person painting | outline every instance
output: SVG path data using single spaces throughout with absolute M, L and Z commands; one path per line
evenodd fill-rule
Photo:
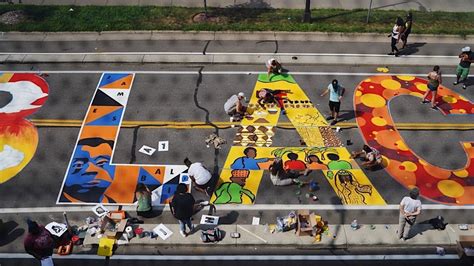
M 405 49 L 406 47 L 408 38 L 411 32 L 413 21 L 413 19 L 412 12 L 408 12 L 407 16 L 406 17 L 405 26 L 404 24 L 405 29 L 403 33 L 401 35 L 401 39 L 403 43 L 402 49 Z
M 266 109 L 265 104 L 269 104 L 273 103 L 277 105 L 281 109 L 283 114 L 285 114 L 286 113 L 284 105 L 284 99 L 286 99 L 287 94 L 292 92 L 289 90 L 273 90 L 268 88 L 264 88 L 260 90 L 257 90 L 256 95 L 258 99 L 257 103 L 265 110 Z
M 437 109 L 436 105 L 436 101 L 437 91 L 439 86 L 442 82 L 442 80 L 440 68 L 438 65 L 434 66 L 433 71 L 429 72 L 427 76 L 428 80 L 428 81 L 427 85 L 428 89 L 424 95 L 423 97 L 422 104 L 430 102 L 427 99 L 429 93 L 433 94 L 432 95 L 431 102 L 431 108 L 435 110 Z
M 341 100 L 344 94 L 345 90 L 340 84 L 339 86 L 338 80 L 334 79 L 328 86 L 326 90 L 321 94 L 321 97 L 325 97 L 324 96 L 329 93 L 329 106 L 331 113 L 331 115 L 326 118 L 326 120 L 330 120 L 334 119 L 331 123 L 331 125 L 335 125 L 338 121 L 338 115 L 340 110 Z
M 387 55 L 395 55 L 397 58 L 399 55 L 399 51 L 397 47 L 396 46 L 397 44 L 400 40 L 401 36 L 404 31 L 404 23 L 402 18 L 401 17 L 397 17 L 395 25 L 394 24 L 391 34 L 387 37 L 391 37 L 391 52 Z
M 247 108 L 244 104 L 245 99 L 245 95 L 243 92 L 239 92 L 237 95 L 233 95 L 225 102 L 224 107 L 225 112 L 231 117 L 231 120 L 235 121 L 239 121 L 245 116 L 247 112 Z
M 146 185 L 142 183 L 139 183 L 136 189 L 135 196 L 137 200 L 137 215 L 143 217 L 147 218 L 151 218 L 152 214 L 151 192 L 150 191 Z
M 212 175 L 210 172 L 202 163 L 198 162 L 193 163 L 187 158 L 184 159 L 184 163 L 188 168 L 188 174 L 191 180 L 192 180 L 193 188 L 209 196 L 210 196 L 211 192 L 210 193 Z
M 270 178 L 274 186 L 285 186 L 295 184 L 299 184 L 299 181 L 296 179 L 292 179 L 289 174 L 285 170 L 283 166 L 283 162 L 281 158 L 277 157 L 270 166 L 269 168 L 270 172 Z
M 270 58 L 266 63 L 267 71 L 269 77 L 272 74 L 277 74 L 275 75 L 281 74 L 282 70 L 282 65 L 274 58 Z
M 352 152 L 351 157 L 352 158 L 357 158 L 361 157 L 365 160 L 362 164 L 363 167 L 370 169 L 375 166 L 380 165 L 381 165 L 383 160 L 381 155 L 379 151 L 374 148 L 367 145 L 363 145 L 363 149 L 361 151 L 357 152 Z

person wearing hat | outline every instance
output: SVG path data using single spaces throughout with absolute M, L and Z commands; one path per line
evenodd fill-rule
M 27 219 L 28 229 L 28 233 L 24 240 L 24 247 L 26 252 L 34 257 L 40 261 L 42 266 L 53 266 L 52 256 L 55 245 L 54 239 L 52 238 L 51 234 L 47 231 L 43 225 L 39 225 L 34 221 Z
M 331 115 L 326 118 L 326 120 L 330 120 L 334 119 L 331 123 L 331 125 L 335 125 L 338 121 L 337 119 L 340 108 L 341 100 L 345 90 L 342 86 L 338 84 L 338 80 L 334 79 L 328 86 L 326 90 L 321 94 L 322 97 L 329 93 L 330 94 L 329 99 L 329 106 L 331 113 Z
M 228 99 L 224 105 L 224 108 L 225 112 L 235 120 L 240 121 L 242 118 L 247 112 L 247 108 L 244 104 L 245 99 L 245 95 L 243 92 L 239 92 L 237 95 L 233 95 Z
M 474 55 L 471 50 L 472 49 L 468 46 L 465 47 L 461 49 L 461 54 L 459 54 L 459 58 L 461 58 L 460 62 L 457 67 L 456 72 L 456 81 L 452 84 L 456 85 L 463 81 L 463 89 L 466 89 L 467 87 L 466 83 L 471 63 L 474 62 Z

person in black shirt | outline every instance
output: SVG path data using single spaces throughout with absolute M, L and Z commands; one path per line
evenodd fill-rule
M 457 75 L 456 81 L 452 85 L 456 85 L 463 81 L 463 89 L 466 89 L 467 87 L 466 81 L 468 76 L 471 63 L 474 62 L 474 55 L 471 50 L 472 49 L 468 46 L 467 46 L 463 48 L 462 47 L 461 54 L 459 54 L 459 58 L 461 58 L 460 62 L 457 67 L 456 72 L 456 77 Z
M 180 227 L 180 233 L 184 238 L 188 235 L 186 232 L 186 224 L 190 230 L 190 234 L 194 230 L 194 226 L 192 225 L 191 218 L 196 208 L 195 200 L 191 193 L 187 193 L 187 187 L 184 183 L 180 183 L 177 187 L 173 198 L 170 204 L 170 208 L 172 213 L 179 223 Z
M 408 12 L 405 23 L 405 29 L 403 33 L 401 35 L 401 39 L 403 43 L 402 49 L 406 48 L 408 37 L 411 32 L 413 21 L 413 19 L 412 12 Z

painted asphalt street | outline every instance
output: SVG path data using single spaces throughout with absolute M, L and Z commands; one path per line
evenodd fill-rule
M 206 65 L 124 64 L 120 65 L 88 64 L 60 64 L 56 65 L 32 64 L 26 65 L 1 65 L 0 70 L 7 72 L 23 70 L 41 72 L 50 86 L 49 98 L 45 105 L 30 118 L 39 121 L 55 121 L 82 120 L 98 82 L 101 71 L 138 71 L 123 121 L 168 121 L 181 122 L 198 121 L 227 122 L 228 118 L 222 109 L 222 104 L 232 94 L 243 90 L 248 96 L 252 93 L 257 77 L 253 72 L 262 71 L 263 66 L 243 65 Z M 230 142 L 219 151 L 207 149 L 203 139 L 215 130 L 208 128 L 194 129 L 150 127 L 122 128 L 119 135 L 113 159 L 113 163 L 180 164 L 185 156 L 205 162 L 216 176 L 222 168 L 237 128 L 225 126 L 218 129 L 219 134 Z M 0 208 L 49 207 L 56 206 L 56 200 L 79 130 L 77 126 L 64 123 L 64 127 L 38 126 L 40 142 L 34 159 L 20 174 L 0 187 Z M 473 140 L 472 130 L 454 130 L 456 124 L 474 124 L 473 116 L 444 116 L 419 103 L 418 97 L 400 96 L 390 103 L 394 121 L 402 123 L 440 123 L 453 125 L 453 129 L 445 131 L 417 130 L 405 130 L 401 132 L 408 145 L 428 162 L 443 167 L 453 169 L 463 167 L 466 161 L 466 157 L 459 142 Z M 365 78 L 365 74 L 377 74 L 375 66 L 366 67 L 346 66 L 290 66 L 290 70 L 296 81 L 323 115 L 328 113 L 327 99 L 319 96 L 330 81 L 336 77 L 347 90 L 342 105 L 342 114 L 345 123 L 354 123 L 353 96 L 356 85 Z M 291 204 L 315 204 L 302 196 L 297 196 L 294 187 L 275 188 L 265 174 L 257 196 L 256 204 L 286 205 Z M 330 210 L 320 213 L 332 223 L 347 223 L 358 216 L 363 223 L 378 219 L 388 223 L 396 223 L 397 210 L 375 211 L 362 208 L 354 211 L 335 212 Z M 407 191 L 383 170 L 365 172 L 389 205 L 396 206 Z M 449 223 L 461 222 L 474 223 L 472 211 L 451 209 L 447 205 L 445 210 L 425 211 L 422 221 L 442 213 Z M 318 204 L 332 205 L 341 203 L 321 172 L 315 171 L 307 178 L 317 180 L 320 185 Z M 277 127 L 273 146 L 299 146 L 299 136 L 293 128 Z M 264 213 L 263 221 L 272 222 L 277 215 L 283 215 L 288 211 L 239 210 L 237 217 L 229 217 L 241 223 L 250 223 L 251 217 Z M 137 152 L 135 148 L 145 144 L 153 145 L 159 140 L 169 140 L 170 152 L 156 154 L 150 157 Z M 346 147 L 351 151 L 362 146 L 362 139 L 357 127 L 340 131 L 337 136 L 344 142 L 349 139 L 355 144 Z M 458 86 L 452 87 L 454 67 L 442 69 L 447 74 L 444 80 L 445 84 L 468 99 L 474 99 L 473 89 L 463 90 Z M 425 75 L 432 66 L 420 67 L 390 67 L 390 73 L 418 74 Z M 17 221 L 22 228 L 25 214 L 1 214 L 4 221 Z M 35 216 L 44 221 L 56 217 L 60 217 L 60 213 L 43 213 Z M 169 212 L 164 212 L 158 219 L 163 222 L 174 222 Z M 22 250 L 19 237 L 13 249 L 4 252 L 18 252 Z M 87 213 L 76 213 L 74 220 L 81 221 Z M 361 266 L 380 263 L 361 261 Z M 205 199 L 204 195 L 193 192 L 197 198 Z M 122 262 L 113 262 L 109 265 L 127 265 Z M 423 199 L 425 206 L 434 203 Z M 422 261 L 434 266 L 438 262 Z M 282 115 L 280 122 L 289 122 Z

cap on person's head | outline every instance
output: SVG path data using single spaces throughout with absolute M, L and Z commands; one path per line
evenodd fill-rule
M 411 189 L 409 193 L 410 198 L 415 199 L 417 199 L 419 195 L 419 190 L 416 186 L 415 188 Z
M 468 46 L 465 47 L 461 49 L 463 53 L 464 52 L 470 52 L 471 50 L 472 49 Z
M 243 92 L 239 92 L 238 95 L 240 97 L 245 97 L 245 94 Z
M 36 222 L 31 220 L 32 219 L 27 219 L 28 231 L 29 233 L 36 234 L 39 232 L 39 226 Z

